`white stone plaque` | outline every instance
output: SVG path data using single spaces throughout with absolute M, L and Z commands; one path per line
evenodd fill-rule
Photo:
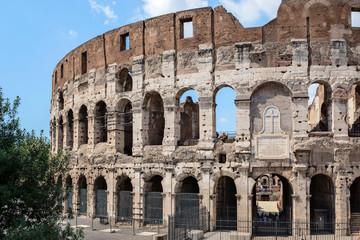
M 289 136 L 282 131 L 280 127 L 280 112 L 276 107 L 272 106 L 267 108 L 266 108 L 263 114 L 263 128 L 261 132 L 257 135 L 255 135 L 255 157 L 259 159 L 284 159 L 289 157 Z

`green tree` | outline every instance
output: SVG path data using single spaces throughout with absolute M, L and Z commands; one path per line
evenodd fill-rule
M 21 101 L 17 97 L 12 104 L 9 99 L 3 97 L 2 89 L 0 86 L 0 239 L 79 239 L 83 239 L 83 233 L 81 229 L 75 231 L 68 225 L 63 231 L 58 223 L 61 215 L 62 207 L 58 204 L 58 200 L 62 193 L 62 189 L 61 182 L 56 181 L 57 176 L 63 175 L 67 168 L 67 157 L 61 154 L 53 155 L 50 152 L 50 146 L 48 140 L 41 134 L 39 138 L 33 133 L 28 133 L 24 130 L 20 130 L 19 119 L 17 116 L 17 109 Z

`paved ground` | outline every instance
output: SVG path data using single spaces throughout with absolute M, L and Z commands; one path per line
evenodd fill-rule
M 134 229 L 130 226 L 125 225 L 112 227 L 112 233 L 110 233 L 110 225 L 108 224 L 100 223 L 99 219 L 93 220 L 80 217 L 69 220 L 65 219 L 61 224 L 65 227 L 68 222 L 73 227 L 82 227 L 84 231 L 86 240 L 95 240 L 99 239 L 104 240 L 113 240 L 117 239 L 132 240 L 139 240 L 137 239 L 145 240 L 149 240 L 153 239 L 153 235 L 157 234 L 158 232 L 163 233 L 167 232 L 167 228 L 158 228 L 157 226 L 145 227 L 138 229 Z

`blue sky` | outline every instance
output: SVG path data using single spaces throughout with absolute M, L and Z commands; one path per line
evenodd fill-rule
M 21 97 L 21 105 L 19 109 L 19 116 L 21 120 L 21 126 L 29 131 L 34 130 L 38 135 L 42 129 L 49 136 L 50 106 L 51 92 L 51 78 L 54 67 L 68 52 L 90 39 L 110 30 L 124 25 L 151 17 L 167 13 L 191 8 L 222 5 L 236 16 L 245 27 L 261 26 L 276 16 L 276 12 L 281 0 L 130 0 L 40 0 L 36 1 L 22 0 L 16 1 L 2 1 L 0 12 L 0 85 L 3 89 L 4 95 L 12 100 L 17 96 Z M 222 94 L 216 99 L 218 106 L 223 105 L 224 109 L 223 113 L 217 113 L 219 130 L 235 131 L 235 108 L 233 103 L 232 90 L 227 93 Z

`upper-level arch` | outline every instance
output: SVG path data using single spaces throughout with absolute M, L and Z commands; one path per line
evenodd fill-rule
M 133 82 L 132 78 L 131 73 L 127 68 L 124 68 L 122 69 L 116 73 L 116 91 L 117 93 L 121 92 L 125 92 L 132 91 Z

